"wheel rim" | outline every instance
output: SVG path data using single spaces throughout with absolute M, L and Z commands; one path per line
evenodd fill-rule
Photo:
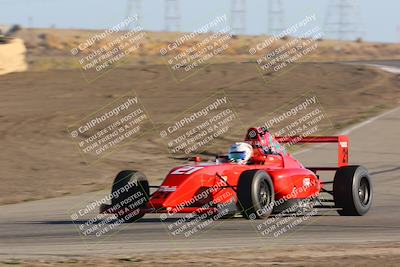
M 369 202 L 370 190 L 369 182 L 368 182 L 367 178 L 363 177 L 360 181 L 360 182 L 358 190 L 358 195 L 360 202 L 363 206 L 366 206 L 368 203 Z
M 265 206 L 269 205 L 271 197 L 269 185 L 268 185 L 264 180 L 260 182 L 259 189 L 259 202 L 261 206 L 261 207 L 265 207 Z

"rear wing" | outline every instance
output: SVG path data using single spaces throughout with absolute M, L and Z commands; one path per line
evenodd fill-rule
M 277 142 L 282 143 L 289 143 L 293 144 L 302 143 L 338 143 L 338 167 L 347 166 L 348 164 L 349 141 L 349 137 L 346 135 L 341 135 L 337 136 L 309 136 L 305 137 L 299 136 L 277 136 L 274 138 Z M 338 168 L 325 167 L 320 167 L 315 169 L 324 170 L 334 170 Z

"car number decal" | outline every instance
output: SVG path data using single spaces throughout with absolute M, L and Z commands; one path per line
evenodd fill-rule
M 178 175 L 185 175 L 194 173 L 194 172 L 199 170 L 205 167 L 197 166 L 185 166 L 180 168 L 179 168 L 172 172 L 171 174 Z

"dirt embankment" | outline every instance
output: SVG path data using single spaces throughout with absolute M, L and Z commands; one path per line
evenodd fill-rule
M 0 44 L 0 75 L 15 72 L 19 72 L 26 71 L 28 66 L 25 58 L 26 48 L 22 39 L 13 39 L 8 42 L 4 44 Z
M 103 32 L 99 30 L 50 29 L 23 29 L 15 34 L 15 37 L 22 38 L 26 43 L 30 57 L 29 60 L 30 67 L 34 70 L 77 68 L 81 67 L 75 58 L 71 54 L 71 50 L 96 35 Z M 301 60 L 304 61 L 348 61 L 365 60 L 388 59 L 400 59 L 399 52 L 400 48 L 400 44 L 393 44 L 377 43 L 358 41 L 342 41 L 323 39 L 317 40 L 318 48 Z M 160 54 L 160 49 L 177 40 L 186 33 L 168 32 L 146 32 L 146 35 L 141 44 L 139 51 L 131 54 L 124 59 L 128 63 L 144 65 L 149 64 L 163 64 L 164 62 Z M 271 37 L 266 35 L 254 36 L 247 36 L 241 35 L 232 37 L 229 41 L 229 47 L 218 58 L 219 62 L 234 62 L 255 61 L 260 57 L 256 55 L 251 56 L 249 52 L 249 48 L 254 47 Z M 208 34 L 198 36 L 188 41 L 186 41 L 180 46 L 181 52 L 199 43 L 205 38 Z M 270 52 L 288 43 L 293 41 L 294 37 L 289 37 L 275 41 L 266 52 Z M 94 43 L 87 52 L 99 49 L 112 39 L 105 39 Z M 124 32 L 113 35 L 113 38 L 123 34 Z
M 40 259 L 25 259 L 27 260 L 13 259 L 5 260 L 0 262 L 0 266 L 8 266 L 12 265 L 36 267 L 43 266 L 51 267 L 64 266 L 102 266 L 106 267 L 127 266 L 161 266 L 165 267 L 172 266 L 219 266 L 228 265 L 232 267 L 245 266 L 289 266 L 298 267 L 307 266 L 312 267 L 323 266 L 328 267 L 351 266 L 369 267 L 376 266 L 384 266 L 393 267 L 397 266 L 400 259 L 400 255 L 399 251 L 400 247 L 400 243 L 388 243 L 383 243 L 358 244 L 354 245 L 347 244 L 335 245 L 322 245 L 294 246 L 273 248 L 271 247 L 252 249 L 201 251 L 187 253 L 167 252 L 155 252 L 151 254 L 145 254 L 124 256 L 120 255 L 112 258 L 99 257 L 95 258 L 69 258 L 65 257 Z
M 225 153 L 231 143 L 243 138 L 244 128 L 253 126 L 271 112 L 283 106 L 300 95 L 310 90 L 314 92 L 335 127 L 343 127 L 398 105 L 400 100 L 400 77 L 373 68 L 352 65 L 311 63 L 303 64 L 268 83 L 263 82 L 254 64 L 227 63 L 211 65 L 203 69 L 184 83 L 178 84 L 173 80 L 167 67 L 162 65 L 150 66 L 119 67 L 89 85 L 85 82 L 79 70 L 57 70 L 38 72 L 15 73 L 0 77 L 1 90 L 0 107 L 0 145 L 2 149 L 0 156 L 0 168 L 2 172 L 0 179 L 0 204 L 85 192 L 109 188 L 116 173 L 122 169 L 138 169 L 143 171 L 154 184 L 158 184 L 172 166 L 184 163 L 171 158 L 165 143 L 155 131 L 144 137 L 140 141 L 124 147 L 95 164 L 86 164 L 67 132 L 67 127 L 131 91 L 135 91 L 155 125 L 159 127 L 198 102 L 214 94 L 219 90 L 224 90 L 232 105 L 243 123 L 226 134 L 218 146 L 210 148 L 209 152 Z

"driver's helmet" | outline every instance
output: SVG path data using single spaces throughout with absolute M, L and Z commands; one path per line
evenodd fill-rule
M 253 149 L 251 145 L 247 143 L 243 142 L 236 142 L 230 147 L 228 157 L 231 162 L 233 162 L 241 164 L 246 164 L 252 156 L 253 154 Z

